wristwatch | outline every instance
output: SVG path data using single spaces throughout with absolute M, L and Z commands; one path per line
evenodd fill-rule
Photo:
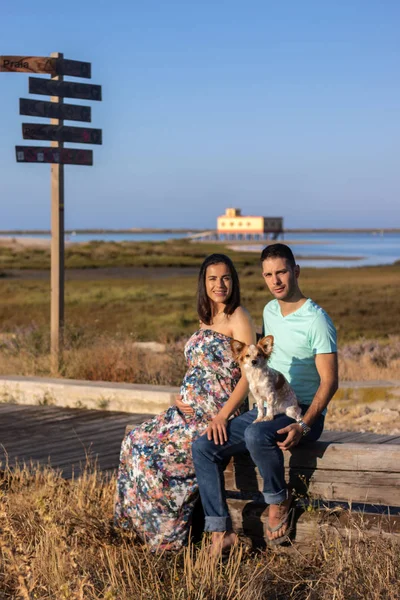
M 310 426 L 309 426 L 301 419 L 300 419 L 296 421 L 300 426 L 302 430 L 302 436 L 306 436 L 311 430 Z

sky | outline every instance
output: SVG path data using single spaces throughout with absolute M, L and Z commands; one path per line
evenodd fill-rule
M 25 55 L 46 56 L 58 50 L 66 58 L 92 62 L 92 83 L 103 85 L 103 102 L 92 102 L 92 126 L 103 129 L 103 146 L 94 146 L 94 167 L 65 166 L 65 224 L 67 228 L 191 227 L 212 228 L 227 206 L 241 208 L 244 215 L 282 216 L 286 228 L 325 227 L 400 227 L 400 3 L 396 0 L 288 0 L 281 2 L 266 0 L 122 0 L 113 3 L 100 0 L 72 0 L 62 3 L 24 0 L 0 3 L 0 55 Z M 14 145 L 41 144 L 22 140 L 21 122 L 47 122 L 19 115 L 19 97 L 28 98 L 28 73 L 0 73 L 0 230 L 50 228 L 50 165 L 17 164 Z

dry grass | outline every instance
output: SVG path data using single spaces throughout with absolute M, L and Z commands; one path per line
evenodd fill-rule
M 138 349 L 134 344 L 137 338 L 131 333 L 98 333 L 79 327 L 68 327 L 65 333 L 65 349 L 62 376 L 74 379 L 151 384 L 156 385 L 180 385 L 185 369 L 185 361 L 183 353 L 185 338 L 169 340 L 158 335 L 158 340 L 165 342 L 166 352 L 162 354 L 155 354 Z M 383 340 L 362 340 L 345 344 L 339 348 L 339 368 L 341 381 L 400 380 L 400 336 L 391 336 Z M 47 327 L 30 326 L 2 336 L 0 340 L 0 375 L 16 374 L 31 376 L 48 376 L 50 372 L 49 333 Z
M 0 480 L 0 595 L 1 599 L 92 600 L 281 600 L 292 598 L 298 600 L 366 600 L 391 600 L 400 596 L 399 570 L 400 554 L 390 540 L 378 538 L 371 541 L 362 534 L 351 548 L 337 536 L 327 539 L 305 556 L 297 552 L 286 554 L 270 552 L 244 555 L 242 546 L 234 550 L 226 564 L 209 560 L 207 542 L 200 547 L 191 546 L 176 554 L 152 555 L 133 534 L 114 530 L 112 523 L 113 498 L 115 479 L 88 468 L 79 479 L 63 480 L 59 473 L 49 468 L 26 468 L 5 469 Z

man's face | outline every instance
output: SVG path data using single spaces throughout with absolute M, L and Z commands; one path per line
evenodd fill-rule
M 262 262 L 262 275 L 269 290 L 274 297 L 279 300 L 288 301 L 292 299 L 298 291 L 298 287 L 297 280 L 300 272 L 298 265 L 292 267 L 286 258 L 268 258 Z

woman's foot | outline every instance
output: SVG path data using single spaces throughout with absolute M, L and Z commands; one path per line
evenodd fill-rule
M 292 528 L 292 523 L 290 511 L 294 509 L 291 506 L 293 501 L 293 497 L 291 493 L 289 493 L 288 498 L 280 504 L 272 504 L 269 506 L 268 521 L 268 526 L 266 532 L 268 540 L 273 543 L 276 541 L 286 537 L 290 532 Z
M 232 531 L 230 532 L 212 532 L 211 556 L 217 557 L 223 554 L 227 554 L 232 546 L 238 543 L 238 536 Z

